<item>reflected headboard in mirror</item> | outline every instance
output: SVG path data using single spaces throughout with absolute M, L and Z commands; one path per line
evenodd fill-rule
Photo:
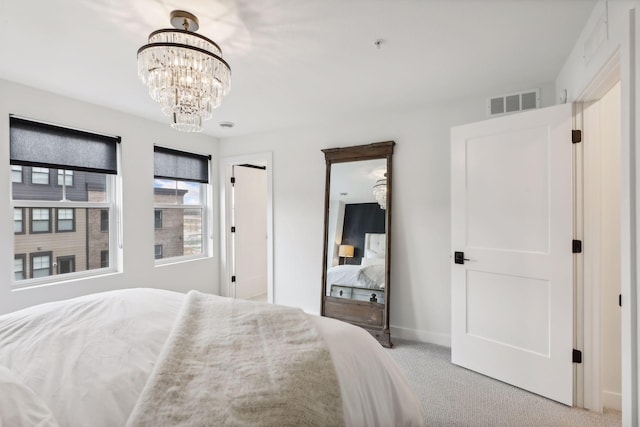
M 326 165 L 324 248 L 323 257 L 321 314 L 357 325 L 367 330 L 384 346 L 392 347 L 389 326 L 390 270 L 392 187 L 392 155 L 395 142 L 389 141 L 364 145 L 324 150 Z M 340 247 L 349 247 L 350 251 L 339 251 Z

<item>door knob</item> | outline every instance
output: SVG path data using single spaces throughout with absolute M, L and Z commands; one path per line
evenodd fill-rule
M 454 252 L 454 263 L 459 264 L 464 264 L 464 261 L 468 261 L 471 259 L 464 258 L 464 252 Z

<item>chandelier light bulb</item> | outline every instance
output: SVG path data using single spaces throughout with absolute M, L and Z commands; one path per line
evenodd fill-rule
M 231 82 L 231 69 L 222 56 L 222 51 L 216 43 L 206 37 L 193 33 L 200 27 L 196 16 L 188 12 L 177 10 L 170 13 L 170 21 L 174 29 L 163 29 L 152 32 L 149 36 L 148 43 L 138 50 L 138 75 L 142 82 L 147 85 L 151 98 L 160 104 L 162 112 L 169 117 L 171 126 L 179 131 L 198 132 L 202 130 L 203 121 L 211 119 L 214 109 L 220 105 L 223 96 L 229 93 Z

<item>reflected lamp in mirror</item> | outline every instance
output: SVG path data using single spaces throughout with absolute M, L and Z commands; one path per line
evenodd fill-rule
M 338 253 L 339 257 L 346 258 L 350 258 L 354 256 L 354 246 L 350 245 L 339 245 L 339 248 Z M 344 261 L 344 263 L 346 263 L 346 259 Z
M 387 179 L 385 178 L 377 181 L 373 187 L 373 194 L 381 209 L 385 210 L 387 203 Z

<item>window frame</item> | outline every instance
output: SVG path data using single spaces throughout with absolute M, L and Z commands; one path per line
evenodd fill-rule
M 158 230 L 163 229 L 163 209 L 159 208 L 154 208 L 154 226 L 155 230 Z
M 22 273 L 24 277 L 23 279 L 19 279 L 20 281 L 28 279 L 28 272 L 26 260 L 26 253 L 22 253 L 20 254 L 14 254 L 14 281 L 18 281 L 15 277 L 15 272 L 16 274 L 15 267 L 15 260 L 20 259 L 21 259 L 22 263 Z
M 100 232 L 109 232 L 110 220 L 109 209 L 101 209 L 100 214 Z M 106 221 L 104 217 L 106 212 Z M 106 223 L 106 227 L 104 227 L 105 223 Z
M 14 199 L 15 186 L 10 186 L 9 200 L 11 208 L 22 208 L 30 210 L 40 208 L 49 210 L 49 231 L 53 226 L 53 209 L 74 208 L 74 227 L 77 233 L 77 226 L 82 225 L 83 217 L 77 218 L 82 208 L 86 213 L 107 210 L 109 221 L 108 237 L 103 239 L 108 251 L 108 268 L 102 267 L 102 262 L 96 263 L 93 257 L 91 269 L 65 274 L 60 277 L 51 270 L 52 274 L 45 277 L 33 278 L 28 271 L 31 264 L 24 266 L 27 270 L 24 280 L 12 280 L 10 284 L 12 290 L 23 289 L 47 284 L 58 285 L 74 279 L 99 277 L 122 272 L 123 241 L 122 232 L 122 182 L 121 167 L 122 161 L 121 138 L 117 136 L 42 122 L 10 115 L 9 134 L 9 142 L 12 149 L 8 165 L 22 165 L 24 174 L 38 167 L 48 169 L 48 191 L 59 192 L 55 170 L 72 171 L 74 184 L 78 184 L 82 180 L 77 176 L 81 172 L 105 174 L 104 186 L 94 189 L 87 187 L 87 191 L 103 191 L 105 196 L 97 201 L 73 201 L 66 198 L 65 194 L 66 182 L 62 182 L 62 200 L 55 198 L 51 200 L 39 195 L 40 190 L 28 194 L 29 199 L 24 198 Z M 41 134 L 60 146 L 53 157 L 43 155 L 36 134 Z M 84 267 L 83 254 L 90 247 L 86 245 L 83 249 L 70 251 L 76 253 L 75 269 Z M 42 247 L 53 252 L 50 259 L 54 265 L 54 256 L 71 253 L 57 246 Z M 100 225 L 90 221 L 87 214 L 87 232 L 98 232 Z M 17 239 L 13 237 L 13 254 L 19 249 L 16 245 Z M 67 246 L 65 234 L 58 237 Z M 14 154 L 14 128 L 16 137 L 16 149 Z M 25 217 L 25 231 L 27 227 L 26 222 L 31 220 Z M 79 148 L 81 155 L 74 156 Z M 97 159 L 96 155 L 102 156 L 104 152 L 104 158 Z
M 154 259 L 156 266 L 171 264 L 179 262 L 208 258 L 212 256 L 211 246 L 212 236 L 210 236 L 211 225 L 212 199 L 212 187 L 211 183 L 202 183 L 194 181 L 185 181 L 200 184 L 200 197 L 199 204 L 177 204 L 177 198 L 175 203 L 160 203 L 154 202 L 154 210 L 178 209 L 183 210 L 192 209 L 201 211 L 201 223 L 202 231 L 201 238 L 202 252 L 198 254 L 181 255 L 165 257 L 163 252 L 163 258 Z M 163 230 L 155 228 L 155 216 L 154 219 L 154 233 Z M 154 234 L 154 245 L 164 243 L 156 243 L 156 237 Z M 163 213 L 163 227 L 164 225 L 165 213 Z M 211 161 L 209 161 L 209 171 L 211 167 Z M 157 178 L 165 180 L 167 178 Z M 178 180 L 175 180 L 177 185 Z M 153 190 L 155 191 L 155 184 Z
M 30 278 L 41 279 L 46 277 L 47 278 L 53 276 L 53 251 L 44 251 L 40 252 L 33 252 L 29 254 L 29 258 Z M 42 257 L 47 255 L 49 258 L 49 274 L 44 276 L 34 277 L 34 259 L 38 257 Z
M 154 259 L 158 260 L 159 259 L 163 259 L 163 244 L 155 244 L 154 247 Z M 159 248 L 159 252 L 158 250 Z
M 57 207 L 56 210 L 56 233 L 68 233 L 76 231 L 76 209 L 69 207 Z M 71 229 L 67 230 L 68 229 L 60 229 L 60 210 L 68 210 L 72 212 L 71 225 Z M 65 218 L 64 220 L 69 220 Z
M 61 169 L 57 169 L 57 174 L 56 185 L 60 187 L 72 187 L 74 186 L 75 178 L 74 172 L 73 170 Z M 66 178 L 70 178 L 71 183 L 67 183 L 65 182 Z M 61 180 L 62 177 L 62 182 Z
M 26 213 L 26 208 L 22 207 L 14 207 L 14 220 L 13 218 L 14 226 L 14 235 L 22 235 L 26 234 L 26 223 L 25 219 Z M 21 225 L 21 231 L 16 233 L 15 228 L 15 222 L 16 224 L 15 215 L 15 211 L 20 209 L 21 213 L 21 221 L 20 219 Z
M 23 166 L 19 165 L 10 165 L 11 167 L 11 183 L 22 184 L 24 184 L 24 177 L 25 171 Z M 20 173 L 20 181 L 16 181 L 13 179 L 14 175 L 14 172 L 18 172 L 19 171 Z M 15 169 L 18 168 L 20 169 Z
M 51 169 L 49 168 L 34 166 L 32 166 L 30 176 L 32 185 L 39 185 L 46 186 L 50 185 L 51 181 Z M 34 178 L 34 173 L 36 173 L 44 175 L 43 171 L 40 171 L 46 169 L 47 171 L 47 181 L 46 183 L 42 182 L 35 182 L 33 178 Z
M 52 207 L 44 207 L 39 206 L 29 209 L 29 214 L 30 234 L 45 234 L 52 233 Z M 42 210 L 48 210 L 48 227 L 46 231 L 34 231 L 34 221 L 33 217 L 35 209 Z M 35 221 L 43 221 L 45 220 L 39 219 Z
M 107 250 L 101 250 L 100 253 L 100 262 L 101 268 L 109 268 L 111 258 L 110 257 L 110 252 L 107 248 Z M 105 267 L 104 262 L 105 259 L 104 254 L 106 254 L 106 260 L 107 264 Z

